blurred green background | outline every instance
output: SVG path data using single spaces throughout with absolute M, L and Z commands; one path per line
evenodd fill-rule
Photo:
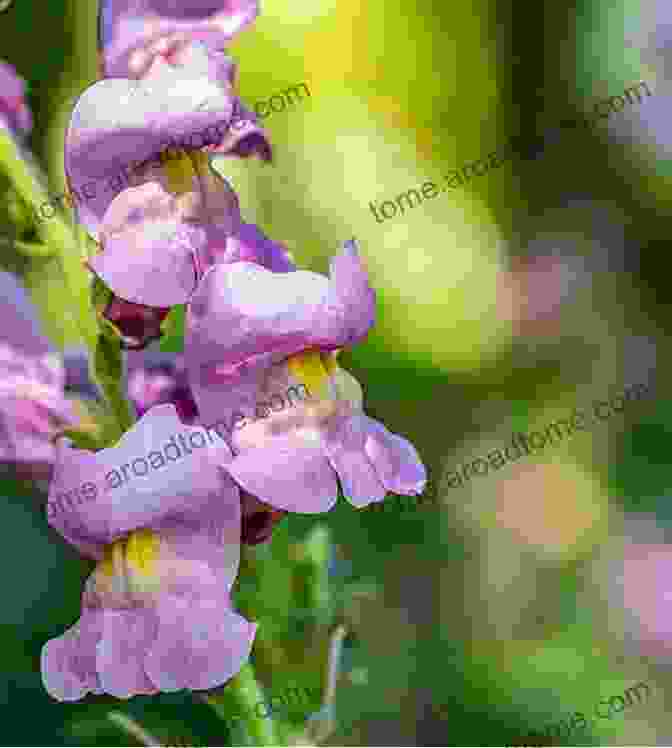
M 643 22 L 638 3 L 614 0 L 537 3 L 489 0 L 452 4 L 430 0 L 315 0 L 303 3 L 262 0 L 262 16 L 230 48 L 239 65 L 240 94 L 250 104 L 304 81 L 312 96 L 266 119 L 276 154 L 275 164 L 217 163 L 239 192 L 244 216 L 290 248 L 300 266 L 323 272 L 343 240 L 357 237 L 378 294 L 378 322 L 367 341 L 341 358 L 365 387 L 367 412 L 413 442 L 426 462 L 441 507 L 394 513 L 357 512 L 343 502 L 321 521 L 332 530 L 340 561 L 333 576 L 351 632 L 337 703 L 338 730 L 328 742 L 333 745 L 535 745 L 527 736 L 643 681 L 653 683 L 651 700 L 569 737 L 539 738 L 537 745 L 670 745 L 672 725 L 666 704 L 670 645 L 645 654 L 626 612 L 617 579 L 627 545 L 665 543 L 672 520 L 668 443 L 672 429 L 672 405 L 666 385 L 670 362 L 665 342 L 672 326 L 665 251 L 672 228 L 665 154 L 640 136 L 637 106 L 589 128 L 553 136 L 558 121 L 591 112 L 594 103 L 644 79 L 655 89 L 653 73 L 628 40 Z M 51 701 L 40 686 L 39 653 L 43 642 L 75 622 L 85 567 L 53 532 L 25 487 L 7 480 L 3 485 L 5 528 L 0 683 L 3 745 L 126 745 L 129 739 L 104 716 L 113 707 L 131 713 L 163 740 L 188 735 L 195 745 L 220 745 L 231 739 L 206 705 L 189 694 L 133 699 L 124 704 L 100 697 L 65 706 Z M 48 168 L 53 192 L 62 191 L 62 133 L 75 96 L 95 77 L 95 12 L 86 0 L 17 0 L 0 18 L 0 54 L 26 78 L 36 124 L 30 146 Z M 535 430 L 641 382 L 655 383 L 654 395 L 588 432 L 456 488 L 442 482 L 443 474 L 510 441 L 512 432 Z M 380 225 L 373 219 L 368 202 L 380 203 L 503 148 L 513 135 L 528 146 L 494 170 Z M 36 300 L 55 339 L 59 297 L 43 293 L 45 278 L 60 284 L 54 262 L 3 257 L 3 265 L 43 291 Z M 264 553 L 280 560 L 316 523 L 315 518 L 290 516 Z M 302 647 L 300 621 L 268 612 L 268 626 L 285 625 Z M 281 667 L 267 679 L 278 693 L 284 685 Z

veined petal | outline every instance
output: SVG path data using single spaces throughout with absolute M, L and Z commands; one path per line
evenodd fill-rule
M 43 683 L 47 691 L 52 697 L 62 701 L 73 701 L 81 699 L 90 692 L 97 694 L 102 693 L 96 666 L 96 647 L 102 634 L 102 615 L 100 611 L 85 610 L 80 620 L 58 638 L 52 639 L 44 645 L 41 655 L 41 667 Z
M 197 280 L 197 255 L 206 245 L 206 237 L 202 230 L 172 221 L 153 221 L 120 233 L 106 241 L 103 252 L 90 260 L 90 267 L 116 295 L 133 303 L 162 308 L 186 303 L 196 288 Z
M 107 547 L 103 558 L 87 581 L 82 599 L 82 616 L 74 628 L 44 646 L 42 660 L 43 680 L 50 694 L 60 700 L 77 700 L 90 691 L 110 694 L 118 698 L 168 691 L 212 688 L 223 684 L 238 672 L 249 656 L 257 626 L 232 611 L 229 592 L 236 575 L 239 557 L 240 509 L 238 504 L 232 516 L 211 517 L 206 521 L 196 517 L 164 527 L 161 531 L 139 530 Z
M 101 0 L 99 24 L 99 40 L 105 75 L 111 77 L 139 77 L 145 73 L 157 55 L 162 55 L 170 59 L 175 53 L 174 48 L 182 43 L 200 40 L 214 49 L 223 49 L 232 38 L 255 19 L 259 11 L 258 0 L 191 0 L 187 3 L 174 0 Z
M 159 625 L 159 634 L 146 658 L 145 667 L 150 679 L 163 691 L 172 692 L 186 688 L 194 690 L 205 690 L 221 685 L 238 673 L 249 657 L 257 626 L 226 607 L 221 600 L 207 599 L 186 601 L 174 596 L 161 597 L 157 610 Z
M 193 298 L 188 313 L 185 347 L 192 387 L 197 389 L 211 364 L 233 367 L 272 355 L 277 360 L 306 349 L 330 350 L 354 343 L 363 337 L 374 322 L 375 296 L 366 279 L 366 273 L 354 247 L 346 247 L 345 251 L 333 262 L 331 279 L 308 271 L 276 273 L 246 262 L 215 266 L 206 273 Z
M 73 111 L 65 142 L 65 168 L 71 190 L 77 202 L 78 217 L 94 238 L 98 238 L 99 224 L 116 194 L 131 184 L 131 178 L 150 164 L 165 165 L 173 151 L 198 152 L 216 145 L 233 155 L 245 157 L 257 154 L 270 159 L 270 148 L 261 129 L 254 130 L 254 116 L 248 121 L 246 110 L 241 108 L 232 88 L 234 64 L 226 55 L 195 47 L 188 64 L 178 68 L 167 64 L 156 64 L 144 80 L 105 79 L 95 83 L 80 96 Z
M 227 445 L 215 435 L 181 423 L 173 405 L 155 405 L 133 428 L 124 434 L 117 446 L 94 453 L 75 449 L 59 441 L 57 457 L 47 508 L 48 521 L 61 535 L 87 555 L 99 558 L 104 545 L 137 528 L 156 526 L 173 518 L 187 517 L 204 512 L 222 511 L 221 506 L 238 507 L 239 501 L 238 490 L 218 466 L 227 463 L 231 453 Z

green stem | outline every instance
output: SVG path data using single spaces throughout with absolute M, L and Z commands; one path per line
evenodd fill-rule
M 271 717 L 260 717 L 255 709 L 258 704 L 265 704 L 262 691 L 257 682 L 251 665 L 247 663 L 241 670 L 222 690 L 210 693 L 204 696 L 205 701 L 211 706 L 220 718 L 227 722 L 241 718 L 253 746 L 275 746 L 279 745 L 276 735 L 275 725 Z
M 39 207 L 50 200 L 47 192 L 32 173 L 28 165 L 21 156 L 12 139 L 6 132 L 0 131 L 0 167 L 12 181 L 16 189 L 36 216 L 36 229 L 42 240 L 60 261 L 67 288 L 72 297 L 72 304 L 69 310 L 75 314 L 80 334 L 88 347 L 94 349 L 98 331 L 96 321 L 88 299 L 88 281 L 77 247 L 77 243 L 70 229 L 57 212 L 49 219 L 39 219 Z
M 85 269 L 79 243 L 70 228 L 55 210 L 51 218 L 40 221 L 38 211 L 40 205 L 48 201 L 48 195 L 19 152 L 11 136 L 0 130 L 0 169 L 6 173 L 18 192 L 35 214 L 37 232 L 48 249 L 61 266 L 66 294 L 64 298 L 63 313 L 72 317 L 84 344 L 90 351 L 92 360 L 94 359 L 102 336 L 92 303 L 88 273 Z M 106 435 L 106 440 L 113 444 L 134 422 L 133 411 L 124 394 L 120 378 L 104 371 L 98 363 L 93 374 L 117 420 L 118 433 Z

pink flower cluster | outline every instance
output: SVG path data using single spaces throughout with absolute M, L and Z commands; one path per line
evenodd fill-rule
M 101 0 L 100 38 L 102 78 L 85 91 L 75 105 L 65 140 L 65 168 L 71 186 L 113 175 L 130 161 L 141 163 L 118 194 L 103 191 L 77 206 L 78 219 L 101 249 L 89 262 L 90 269 L 112 294 L 104 315 L 117 329 L 124 348 L 141 349 L 161 334 L 160 324 L 172 306 L 186 304 L 184 357 L 174 368 L 137 371 L 139 353 L 129 354 L 130 391 L 142 415 L 115 445 L 93 452 L 59 440 L 49 495 L 48 522 L 83 555 L 98 562 L 83 591 L 81 617 L 65 634 L 46 643 L 42 656 L 42 676 L 48 692 L 59 700 L 77 700 L 89 693 L 119 696 L 217 687 L 237 673 L 249 657 L 257 626 L 232 611 L 230 593 L 238 572 L 241 542 L 256 543 L 269 539 L 274 524 L 287 513 L 324 513 L 336 505 L 339 489 L 355 508 L 382 501 L 388 492 L 420 495 L 426 482 L 426 471 L 413 445 L 364 413 L 361 386 L 335 360 L 339 350 L 362 341 L 374 323 L 375 297 L 355 241 L 348 241 L 332 260 L 329 277 L 296 268 L 286 249 L 242 218 L 236 191 L 210 166 L 210 157 L 272 159 L 268 137 L 235 93 L 236 66 L 222 48 L 257 16 L 255 0 L 209 0 L 191 4 L 173 0 Z M 250 421 L 177 462 L 168 462 L 108 491 L 87 492 L 87 501 L 72 501 L 69 512 L 55 511 L 55 503 L 82 485 L 105 486 L 108 474 L 178 433 L 200 433 L 200 427 L 302 386 L 310 392 L 309 399 Z M 237 118 L 219 144 L 195 148 L 185 135 Z M 165 159 L 150 158 L 172 144 L 182 144 Z

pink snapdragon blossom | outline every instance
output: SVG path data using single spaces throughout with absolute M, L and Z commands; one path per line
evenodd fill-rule
M 14 67 L 0 60 L 0 127 L 7 129 L 14 135 L 19 134 L 24 135 L 29 133 L 32 128 L 32 116 L 25 100 L 25 82 L 16 72 Z
M 337 500 L 337 477 L 348 500 L 359 508 L 384 499 L 387 491 L 414 495 L 422 492 L 427 473 L 412 445 L 363 413 L 361 389 L 352 376 L 337 368 L 329 353 L 362 340 L 374 321 L 375 297 L 353 240 L 331 262 L 331 279 L 304 270 L 280 275 L 246 262 L 214 267 L 207 272 L 188 308 L 185 351 L 192 389 L 200 413 L 208 413 L 211 422 L 238 412 L 229 441 L 236 456 L 225 468 L 242 489 L 266 504 L 282 511 L 313 513 L 328 511 Z M 309 391 L 310 399 L 286 409 L 276 398 L 303 386 Z M 266 402 L 264 416 L 258 413 L 260 398 Z
M 258 0 L 190 0 L 184 3 L 173 0 L 101 0 L 99 19 L 99 44 L 102 74 L 107 77 L 143 77 L 157 56 L 177 64 L 185 48 L 195 41 L 200 41 L 217 50 L 225 48 L 230 40 L 255 19 L 259 12 Z
M 158 59 L 143 80 L 106 79 L 93 83 L 79 98 L 73 111 L 65 142 L 65 169 L 71 189 L 83 196 L 77 207 L 79 220 L 95 239 L 99 239 L 99 226 L 111 203 L 122 190 L 155 181 L 163 175 L 165 188 L 184 196 L 182 201 L 199 205 L 191 219 L 200 222 L 208 209 L 210 221 L 220 215 L 218 199 L 222 180 L 205 174 L 205 169 L 194 172 L 186 154 L 196 155 L 211 152 L 233 157 L 246 157 L 257 155 L 265 161 L 271 158 L 270 144 L 264 133 L 255 123 L 255 116 L 247 111 L 233 91 L 236 66 L 226 55 L 197 46 L 192 49 L 188 63 L 178 68 Z M 227 216 L 230 199 L 223 210 Z
M 173 405 L 156 405 L 113 447 L 92 453 L 60 443 L 47 509 L 49 523 L 84 555 L 99 562 L 84 588 L 81 619 L 63 635 L 46 643 L 42 653 L 42 677 L 49 694 L 60 700 L 78 700 L 88 693 L 108 693 L 120 698 L 163 691 L 213 688 L 234 677 L 248 658 L 257 627 L 231 610 L 230 592 L 239 567 L 241 517 L 239 489 L 222 468 L 232 458 L 228 445 L 215 434 L 181 423 Z

